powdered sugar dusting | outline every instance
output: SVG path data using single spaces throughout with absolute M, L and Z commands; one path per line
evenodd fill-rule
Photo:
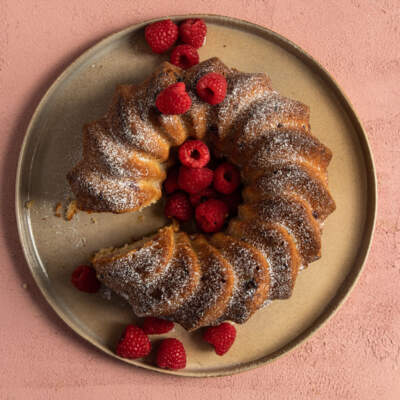
M 247 73 L 235 72 L 227 76 L 227 81 L 228 85 L 227 94 L 223 102 L 218 106 L 216 111 L 217 115 L 216 126 L 217 124 L 219 139 L 223 139 L 235 118 L 243 109 L 257 99 L 264 96 L 271 91 L 269 78 L 264 74 L 253 74 Z
M 234 292 L 227 310 L 223 316 L 217 322 L 225 320 L 231 320 L 238 323 L 244 323 L 260 306 L 268 296 L 269 284 L 269 265 L 261 259 L 262 255 L 258 256 L 255 249 L 242 242 L 226 236 L 221 240 L 221 236 L 216 235 L 211 242 L 215 244 L 234 269 L 235 275 L 235 287 Z
M 135 314 L 139 316 L 167 316 L 173 313 L 186 301 L 192 297 L 198 288 L 201 274 L 201 270 L 196 255 L 190 246 L 189 240 L 183 232 L 177 235 L 177 241 L 173 257 L 170 263 L 169 267 L 160 279 L 152 282 L 148 285 L 140 285 L 135 292 L 135 298 L 132 303 Z
M 289 245 L 286 239 L 278 229 L 261 224 L 257 224 L 257 221 L 244 222 L 233 219 L 228 228 L 228 233 L 235 237 L 248 243 L 261 251 L 268 261 L 270 276 L 270 289 L 269 298 L 274 299 L 278 298 L 280 299 L 290 297 L 292 290 L 292 269 L 296 268 L 293 264 L 290 254 Z
M 260 139 L 257 143 L 256 150 L 249 161 L 245 170 L 251 170 L 266 169 L 272 161 L 279 159 L 283 160 L 302 161 L 309 162 L 312 167 L 324 170 L 330 159 L 330 154 L 326 148 L 317 139 L 303 131 L 293 130 L 278 129 L 276 130 L 265 131 Z
M 298 101 L 284 97 L 275 91 L 269 91 L 259 100 L 255 99 L 251 104 L 246 115 L 242 116 L 241 130 L 238 142 L 248 142 L 254 140 L 263 130 L 276 129 L 279 123 L 281 129 L 285 123 L 285 128 L 295 128 L 301 124 L 305 130 L 308 126 L 308 121 L 309 115 L 307 107 Z
M 319 221 L 324 220 L 328 214 L 332 212 L 335 208 L 334 202 L 327 188 L 321 179 L 310 170 L 306 165 L 299 163 L 281 161 L 277 161 L 270 164 L 268 169 L 260 177 L 256 179 L 253 186 L 248 188 L 250 193 L 249 198 L 253 197 L 261 199 L 268 196 L 276 196 L 289 193 L 297 193 L 312 206 L 312 216 Z
M 98 278 L 118 294 L 125 298 L 129 298 L 129 302 L 133 302 L 138 292 L 143 292 L 145 288 L 154 286 L 169 269 L 171 265 L 171 259 L 174 246 L 174 240 L 171 228 L 165 228 L 158 233 L 155 237 L 137 248 L 124 247 L 116 250 L 99 252 L 92 261 L 93 265 L 97 272 Z
M 153 198 L 161 197 L 161 186 L 149 185 L 144 186 L 139 182 L 131 178 L 122 178 L 113 177 L 98 170 L 94 170 L 89 166 L 83 164 L 76 167 L 70 177 L 70 183 L 74 193 L 79 193 L 82 197 L 78 197 L 78 208 L 96 211 L 108 211 L 121 212 L 125 211 L 136 210 L 145 205 L 149 204 Z M 83 197 L 84 203 L 81 202 Z
M 137 166 L 133 163 L 128 161 L 132 156 L 132 152 L 128 150 L 126 145 L 124 145 L 114 138 L 107 130 L 107 126 L 104 124 L 96 124 L 88 126 L 87 133 L 86 132 L 87 148 L 86 154 L 92 166 L 96 164 L 105 172 L 112 176 L 137 178 L 146 177 L 151 174 L 144 161 Z M 140 158 L 135 154 L 136 158 Z
M 110 266 L 107 272 L 108 278 L 114 281 L 119 281 L 122 286 L 127 287 L 132 286 L 153 284 L 155 279 L 159 279 L 159 275 L 155 273 L 158 268 L 164 262 L 165 252 L 159 245 L 157 242 L 152 242 L 150 245 L 140 248 L 134 252 L 129 253 L 128 255 L 120 258 L 110 263 Z
M 224 313 L 228 304 L 233 288 L 233 270 L 227 271 L 228 264 L 223 263 L 220 258 L 216 255 L 216 250 L 211 248 L 204 239 L 201 242 L 195 241 L 195 249 L 198 255 L 202 270 L 202 274 L 198 291 L 191 299 L 180 308 L 176 312 L 171 318 L 176 321 L 189 330 L 197 328 L 200 323 L 202 326 L 212 324 Z
M 307 204 L 299 198 L 295 198 L 291 196 L 278 196 L 265 199 L 249 205 L 244 205 L 239 208 L 239 215 L 251 215 L 272 223 L 280 223 L 291 231 L 296 241 L 300 253 L 306 265 L 307 264 L 319 258 L 320 246 L 321 248 L 319 226 L 312 216 L 311 211 L 307 210 Z
M 149 119 L 142 119 L 138 114 L 138 110 L 133 100 L 134 92 L 128 95 L 132 97 L 125 98 L 121 95 L 116 104 L 116 110 L 110 114 L 111 126 L 112 132 L 114 136 L 119 138 L 122 142 L 163 162 L 168 157 L 169 145 L 157 131 L 157 129 Z

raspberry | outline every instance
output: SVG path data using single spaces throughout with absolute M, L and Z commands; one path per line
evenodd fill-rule
M 216 190 L 221 193 L 226 194 L 231 194 L 237 189 L 240 184 L 240 174 L 238 170 L 235 166 L 227 162 L 222 164 L 217 167 L 214 173 L 214 180 L 213 185 Z
M 186 364 L 186 353 L 183 344 L 177 339 L 173 338 L 169 338 L 162 341 L 158 348 L 156 360 L 157 365 L 162 368 L 166 368 L 174 370 L 185 368 Z
M 192 102 L 190 97 L 186 91 L 185 85 L 182 81 L 171 85 L 159 93 L 156 99 L 156 105 L 158 109 L 161 113 L 171 115 L 182 114 L 189 110 Z
M 237 213 L 237 210 L 242 201 L 242 197 L 240 191 L 236 191 L 228 195 L 221 196 L 220 199 L 227 205 L 229 212 L 230 215 L 233 215 Z
M 204 101 L 212 105 L 220 104 L 224 99 L 226 95 L 227 85 L 226 79 L 223 75 L 216 73 L 208 73 L 198 80 L 196 87 L 196 90 L 199 97 Z
M 193 47 L 184 43 L 183 45 L 178 45 L 172 52 L 170 58 L 171 63 L 183 69 L 187 69 L 199 63 L 199 56 L 197 50 Z
M 181 221 L 187 221 L 191 219 L 193 215 L 193 209 L 191 204 L 186 194 L 181 192 L 177 192 L 167 199 L 164 211 L 166 216 L 171 218 L 174 217 Z
M 222 228 L 225 222 L 226 218 L 228 214 L 228 207 L 220 200 L 214 199 L 210 199 L 201 204 L 196 208 L 195 213 L 195 219 L 201 230 L 207 233 L 217 232 Z
M 200 192 L 211 184 L 213 180 L 213 171 L 205 167 L 201 168 L 190 168 L 185 166 L 181 166 L 179 171 L 178 182 L 179 187 L 186 192 L 192 194 Z
M 132 325 L 128 325 L 126 329 L 117 346 L 116 353 L 121 357 L 125 358 L 134 359 L 143 357 L 147 356 L 150 352 L 151 344 L 147 336 L 142 329 L 136 326 Z
M 174 325 L 174 323 L 173 322 L 158 318 L 154 317 L 146 317 L 144 320 L 142 330 L 147 334 L 161 334 L 166 333 L 173 329 Z
M 219 325 L 214 327 L 208 327 L 205 331 L 203 335 L 203 339 L 214 346 L 217 355 L 222 355 L 226 353 L 231 347 L 235 340 L 236 334 L 236 330 L 234 326 L 228 323 L 223 323 Z
M 168 172 L 166 180 L 164 182 L 164 187 L 165 191 L 167 194 L 171 194 L 179 189 L 178 184 L 178 177 L 179 169 L 177 168 L 173 168 L 168 171 Z
M 216 198 L 218 195 L 215 190 L 211 187 L 209 187 L 204 189 L 198 193 L 194 194 L 191 194 L 189 197 L 191 204 L 195 207 L 207 200 L 212 198 Z
M 178 153 L 179 159 L 183 165 L 193 168 L 201 168 L 205 166 L 210 160 L 210 152 L 206 144 L 199 140 L 188 140 L 179 147 Z
M 87 265 L 79 265 L 73 272 L 71 276 L 71 282 L 78 290 L 83 291 L 89 293 L 94 293 L 98 291 L 101 285 L 96 275 L 96 271 L 91 267 Z
M 187 19 L 180 24 L 179 28 L 179 32 L 180 38 L 183 42 L 188 44 L 198 49 L 203 45 L 205 37 L 207 32 L 207 28 L 205 22 L 201 19 Z
M 178 27 L 172 20 L 168 19 L 169 20 L 164 20 L 153 23 L 147 26 L 145 30 L 145 38 L 147 42 L 150 46 L 153 52 L 158 53 L 162 53 L 166 51 L 171 48 L 176 41 L 178 37 Z

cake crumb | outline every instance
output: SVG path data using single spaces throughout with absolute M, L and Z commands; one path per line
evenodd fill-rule
M 25 202 L 25 207 L 26 209 L 30 209 L 33 205 L 33 200 L 30 200 Z
M 100 296 L 104 299 L 108 301 L 111 301 L 112 297 L 112 292 L 109 288 L 102 286 L 100 290 Z
M 21 287 L 22 287 L 25 291 L 28 287 L 27 283 L 22 283 Z
M 76 200 L 72 200 L 68 205 L 66 210 L 65 217 L 66 220 L 69 221 L 72 219 L 77 212 L 77 204 Z
M 178 232 L 180 228 L 180 225 L 178 221 L 177 221 L 174 217 L 172 223 L 172 228 L 174 232 Z
M 78 248 L 82 247 L 86 247 L 86 238 L 83 237 L 79 239 L 76 243 L 76 247 Z
M 57 203 L 55 207 L 54 214 L 56 217 L 60 218 L 62 215 L 62 205 L 61 203 Z
M 92 224 L 93 224 L 97 223 L 96 219 L 94 217 L 90 217 L 90 220 Z

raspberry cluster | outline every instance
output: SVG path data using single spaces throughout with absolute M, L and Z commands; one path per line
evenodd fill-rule
M 152 317 L 145 317 L 141 328 L 135 325 L 128 325 L 121 337 L 116 348 L 116 354 L 123 358 L 134 359 L 146 357 L 151 353 L 152 345 L 148 335 L 157 334 L 163 334 L 167 333 L 173 329 L 174 323 L 163 319 Z M 185 368 L 187 358 L 185 349 L 181 341 L 175 338 L 167 338 L 162 340 L 157 347 L 156 356 L 156 364 L 161 368 L 176 370 Z M 226 322 L 219 325 L 206 328 L 203 333 L 203 339 L 214 347 L 216 354 L 222 356 L 230 349 L 234 342 L 236 337 L 236 330 L 234 326 Z
M 171 63 L 183 69 L 187 69 L 199 63 L 199 55 L 197 51 L 205 42 L 207 30 L 205 22 L 201 19 L 187 19 L 180 23 L 179 27 L 170 19 L 155 22 L 147 26 L 145 30 L 145 38 L 154 53 L 163 53 L 171 49 L 179 39 L 181 43 L 171 50 L 170 61 Z M 176 115 L 185 113 L 190 109 L 192 101 L 186 90 L 184 83 L 180 82 L 170 86 L 161 92 L 156 99 L 156 106 L 161 113 L 169 115 Z M 223 101 L 226 95 L 227 85 L 226 79 L 223 75 L 216 73 L 209 73 L 199 79 L 196 88 L 196 93 L 200 99 L 212 105 L 216 105 Z
M 204 44 L 207 31 L 207 27 L 204 20 L 198 18 L 194 19 L 187 19 L 180 23 L 179 27 L 170 19 L 155 22 L 147 26 L 145 30 L 145 38 L 154 53 L 163 53 L 171 49 L 179 39 L 181 43 L 172 50 L 170 58 L 171 63 L 183 69 L 187 69 L 194 65 L 198 64 L 199 60 L 198 49 Z
M 148 336 L 152 334 L 163 334 L 172 330 L 174 326 L 173 322 L 153 317 L 146 317 L 143 322 L 142 328 L 135 325 L 128 325 L 120 339 L 116 348 L 116 354 L 123 358 L 134 359 L 146 357 L 150 354 L 152 346 Z M 178 339 L 172 338 L 168 338 L 162 340 L 157 349 L 156 360 L 157 365 L 161 368 L 166 368 L 174 370 L 185 368 L 186 364 L 186 353 L 183 345 Z
M 171 115 L 176 115 L 183 114 L 191 108 L 192 102 L 190 95 L 186 91 L 185 83 L 181 82 L 174 83 L 160 92 L 156 98 L 156 106 L 162 114 Z M 196 93 L 199 98 L 211 105 L 216 105 L 222 102 L 226 98 L 227 82 L 223 75 L 216 73 L 208 73 L 199 79 L 196 86 Z
M 207 167 L 211 160 L 210 151 L 206 144 L 199 140 L 188 140 L 178 148 L 178 157 L 181 165 L 173 167 L 168 173 L 164 185 L 165 192 L 168 195 L 164 211 L 166 216 L 184 222 L 191 220 L 194 214 L 198 228 L 203 232 L 210 233 L 220 231 L 223 227 L 228 216 L 236 214 L 239 205 L 241 201 L 241 195 L 239 189 L 240 183 L 240 175 L 238 169 L 233 165 L 227 162 L 223 162 L 213 169 Z

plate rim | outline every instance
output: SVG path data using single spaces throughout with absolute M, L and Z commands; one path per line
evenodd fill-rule
M 20 150 L 16 174 L 15 197 L 15 210 L 18 233 L 26 262 L 37 286 L 46 300 L 58 316 L 78 335 L 105 353 L 126 363 L 149 370 L 171 375 L 202 378 L 233 375 L 260 367 L 273 361 L 292 351 L 311 337 L 326 323 L 333 317 L 349 296 L 357 282 L 366 263 L 373 239 L 377 215 L 377 177 L 372 152 L 367 135 L 350 101 L 340 86 L 326 69 L 302 48 L 283 36 L 268 28 L 242 19 L 214 14 L 184 14 L 155 18 L 131 25 L 106 36 L 90 47 L 81 54 L 65 68 L 51 84 L 37 105 L 28 124 Z M 208 372 L 179 370 L 175 371 L 163 369 L 134 360 L 125 359 L 118 356 L 108 348 L 95 341 L 69 317 L 67 313 L 53 297 L 49 295 L 50 288 L 42 284 L 41 278 L 32 267 L 35 258 L 28 252 L 28 241 L 23 233 L 24 217 L 23 212 L 24 206 L 20 191 L 23 165 L 26 157 L 27 145 L 33 127 L 47 100 L 53 93 L 57 86 L 80 62 L 89 57 L 99 49 L 125 35 L 141 29 L 150 23 L 167 18 L 174 20 L 180 20 L 190 18 L 201 18 L 216 23 L 226 23 L 244 28 L 248 31 L 261 33 L 303 61 L 326 82 L 345 110 L 357 134 L 364 160 L 366 176 L 367 202 L 365 226 L 363 232 L 363 239 L 355 259 L 353 266 L 335 295 L 314 322 L 301 333 L 282 347 L 269 355 L 232 367 L 225 367 L 220 370 Z

